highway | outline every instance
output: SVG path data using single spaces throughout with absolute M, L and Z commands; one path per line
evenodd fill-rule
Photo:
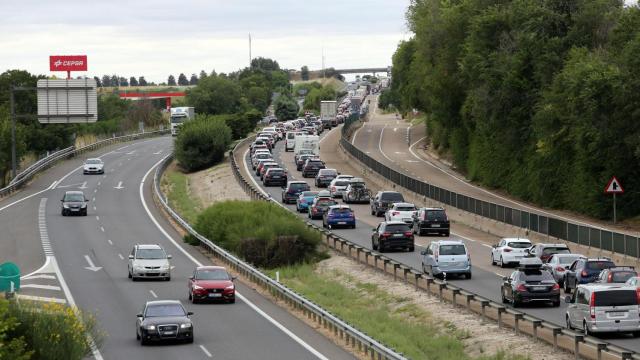
M 473 278 L 469 280 L 456 279 L 452 278 L 448 280 L 463 289 L 499 303 L 501 302 L 500 286 L 502 281 L 502 276 L 508 276 L 514 269 L 504 269 L 490 264 L 490 244 L 484 239 L 462 236 L 454 223 L 450 239 L 456 239 L 464 241 L 470 252 L 473 265 Z M 384 218 L 378 218 L 370 215 L 370 208 L 368 204 L 349 204 L 356 212 L 357 225 L 356 229 L 336 229 L 331 231 L 365 248 L 371 249 L 371 237 L 372 229 Z M 340 126 L 322 134 L 321 143 L 321 155 L 329 168 L 335 168 L 343 174 L 361 175 L 350 172 L 355 169 L 342 161 L 338 153 L 338 145 L 340 137 Z M 422 272 L 419 252 L 432 241 L 447 238 L 431 236 L 416 236 L 416 250 L 412 253 L 402 252 L 384 253 L 388 257 Z M 528 306 L 517 309 L 559 326 L 564 326 L 566 305 L 562 296 L 562 301 L 559 308 L 554 308 L 549 305 L 538 307 Z M 313 190 L 322 190 L 315 188 L 313 178 L 302 179 L 301 173 L 295 169 L 293 162 L 293 152 L 283 152 L 283 145 L 279 142 L 273 152 L 275 160 L 287 169 L 291 179 L 298 180 L 306 180 Z M 243 154 L 245 172 L 250 173 L 255 185 L 261 188 L 276 200 L 280 202 L 282 189 L 278 187 L 263 187 L 261 181 L 251 170 L 251 165 L 247 163 L 248 155 L 246 150 Z M 606 335 L 606 340 L 635 351 L 640 351 L 640 341 L 627 335 Z M 368 186 L 373 191 L 393 189 L 380 189 L 365 178 Z M 362 131 L 357 136 L 356 141 L 371 141 L 361 137 Z M 295 205 L 286 205 L 292 212 L 296 213 Z M 314 220 L 315 225 L 322 226 L 322 220 Z M 298 215 L 308 220 L 306 214 Z M 386 136 L 387 130 L 382 133 Z M 390 131 L 395 133 L 400 131 Z
M 0 261 L 16 261 L 21 265 L 24 274 L 35 271 L 24 283 L 33 285 L 21 291 L 22 295 L 43 297 L 53 301 L 63 302 L 97 314 L 100 326 L 106 334 L 105 345 L 93 356 L 98 359 L 330 359 L 350 359 L 354 357 L 314 330 L 243 283 L 237 281 L 238 301 L 234 304 L 189 304 L 187 298 L 187 279 L 197 264 L 212 264 L 196 247 L 184 245 L 179 234 L 168 224 L 153 203 L 151 188 L 154 167 L 172 150 L 172 138 L 163 137 L 102 150 L 86 156 L 101 156 L 105 163 L 106 175 L 83 175 L 79 169 L 82 159 L 70 160 L 45 172 L 24 191 L 0 203 L 0 231 L 12 236 L 6 247 L 13 252 L 3 252 Z M 135 317 L 146 301 L 156 299 L 179 299 L 193 313 L 195 344 L 178 344 L 141 347 L 135 338 Z M 172 281 L 145 281 L 133 282 L 127 278 L 127 257 L 135 243 L 158 243 L 173 255 Z M 60 200 L 65 191 L 82 189 L 89 200 L 89 214 L 85 217 L 61 217 Z M 47 265 L 36 271 L 45 261 Z

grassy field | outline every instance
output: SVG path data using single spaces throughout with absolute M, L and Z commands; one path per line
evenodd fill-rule
M 198 215 L 202 210 L 202 206 L 198 200 L 194 197 L 190 196 L 188 183 L 189 178 L 174 165 L 171 165 L 165 172 L 162 178 L 161 184 L 168 199 L 170 206 L 174 208 L 181 216 L 191 224 L 195 224 Z

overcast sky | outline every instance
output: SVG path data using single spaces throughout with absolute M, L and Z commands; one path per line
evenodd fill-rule
M 166 81 L 168 75 L 199 73 L 203 69 L 207 71 L 230 72 L 248 65 L 248 33 L 252 36 L 252 55 L 273 58 L 284 68 L 298 69 L 305 64 L 312 69 L 321 69 L 323 48 L 326 67 L 344 68 L 359 67 L 385 67 L 391 64 L 391 57 L 399 41 L 410 37 L 404 17 L 409 0 L 155 0 L 111 0 L 107 1 L 69 0 L 62 1 L 34 0 L 0 1 L 0 11 L 3 15 L 0 24 L 0 71 L 17 68 L 40 74 L 49 74 L 48 55 L 65 55 L 88 54 L 89 75 L 117 74 L 126 77 L 144 75 L 147 80 L 158 82 Z

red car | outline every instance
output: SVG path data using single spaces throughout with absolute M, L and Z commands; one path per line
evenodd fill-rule
M 235 278 L 228 273 L 224 267 L 218 266 L 200 266 L 195 269 L 193 275 L 189 278 L 188 289 L 189 292 L 188 297 L 194 304 L 198 301 L 217 300 L 225 301 L 231 303 L 235 303 L 235 287 L 234 282 Z

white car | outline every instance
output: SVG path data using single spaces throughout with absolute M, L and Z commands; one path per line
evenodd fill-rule
M 401 221 L 408 224 L 413 224 L 413 217 L 416 213 L 417 209 L 415 205 L 411 203 L 400 202 L 398 203 L 394 203 L 391 207 L 385 214 L 385 221 Z
M 135 244 L 132 250 L 128 257 L 128 277 L 134 281 L 140 278 L 161 278 L 167 281 L 169 281 L 171 277 L 171 268 L 169 260 L 173 257 L 171 255 L 167 255 L 165 251 L 160 245 L 154 244 Z
M 104 164 L 102 160 L 98 158 L 90 158 L 85 161 L 85 162 L 83 166 L 83 174 L 104 174 Z
M 502 268 L 509 264 L 519 264 L 521 259 L 525 258 L 527 254 L 525 251 L 533 245 L 528 239 L 520 238 L 503 238 L 500 242 L 492 247 L 491 254 L 491 261 L 492 265 L 499 264 Z
M 254 154 L 254 156 L 252 158 L 252 166 L 254 170 L 255 170 L 260 159 L 261 160 L 272 159 L 272 155 L 268 153 L 257 153 L 259 154 Z
M 351 178 L 336 178 L 331 181 L 331 182 L 328 187 L 330 193 L 333 198 L 340 197 L 340 198 L 343 196 L 344 192 L 349 184 L 349 182 Z

